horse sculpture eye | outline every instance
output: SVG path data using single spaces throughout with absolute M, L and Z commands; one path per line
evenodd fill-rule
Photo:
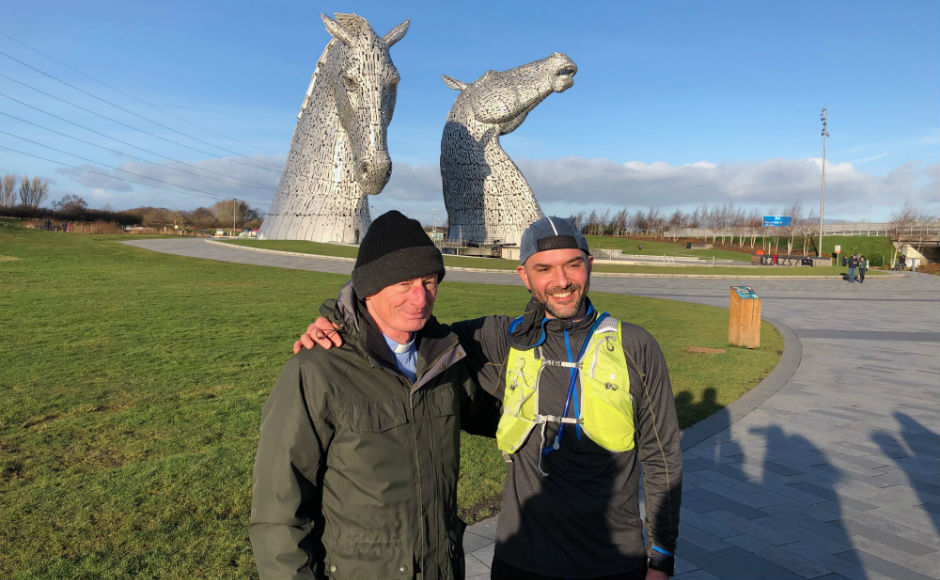
M 347 75 L 343 75 L 343 81 L 346 91 L 350 93 L 354 93 L 358 92 L 359 88 L 359 83 L 354 77 Z

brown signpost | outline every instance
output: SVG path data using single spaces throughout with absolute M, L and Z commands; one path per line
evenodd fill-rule
M 756 348 L 760 346 L 761 309 L 761 300 L 751 287 L 745 286 L 731 286 L 729 300 L 729 343 L 736 346 L 743 346 L 749 348 Z

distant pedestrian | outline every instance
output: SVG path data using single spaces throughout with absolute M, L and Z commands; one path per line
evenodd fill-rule
M 858 254 L 854 254 L 849 257 L 847 261 L 848 271 L 848 281 L 851 283 L 855 281 L 857 277 L 857 269 L 859 265 L 859 261 Z
M 638 245 L 638 251 L 642 252 L 643 248 L 643 245 L 641 241 Z
M 860 255 L 859 260 L 858 272 L 859 274 L 859 282 L 864 284 L 865 277 L 868 267 L 868 262 L 864 255 Z
M 775 252 L 773 255 L 772 264 L 776 266 L 778 265 L 778 257 L 779 259 L 778 253 Z

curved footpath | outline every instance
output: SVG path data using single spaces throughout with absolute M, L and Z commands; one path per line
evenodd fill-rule
M 594 291 L 649 296 L 727 307 L 729 285 L 750 284 L 762 298 L 762 314 L 784 334 L 785 350 L 781 363 L 760 385 L 739 400 L 682 433 L 685 475 L 676 579 L 709 578 L 899 578 L 940 578 L 940 331 L 940 278 L 910 273 L 902 277 L 870 277 L 865 285 L 830 279 L 640 277 L 608 274 L 591 278 Z M 349 274 L 352 260 L 258 251 L 196 239 L 156 239 L 127 242 L 138 247 L 197 258 Z M 495 517 L 467 528 L 467 578 L 487 578 L 495 534 Z M 516 274 L 451 269 L 446 278 L 451 281 L 519 284 Z

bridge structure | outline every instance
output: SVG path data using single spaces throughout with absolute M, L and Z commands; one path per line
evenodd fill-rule
M 940 221 L 927 221 L 902 224 L 891 222 L 876 223 L 872 222 L 834 223 L 823 225 L 823 236 L 888 236 L 893 242 L 927 246 L 940 246 Z M 701 238 L 753 236 L 767 237 L 776 235 L 785 236 L 819 235 L 819 224 L 796 225 L 784 229 L 780 228 L 745 226 L 730 226 L 714 228 L 682 228 L 663 231 L 663 238 Z

